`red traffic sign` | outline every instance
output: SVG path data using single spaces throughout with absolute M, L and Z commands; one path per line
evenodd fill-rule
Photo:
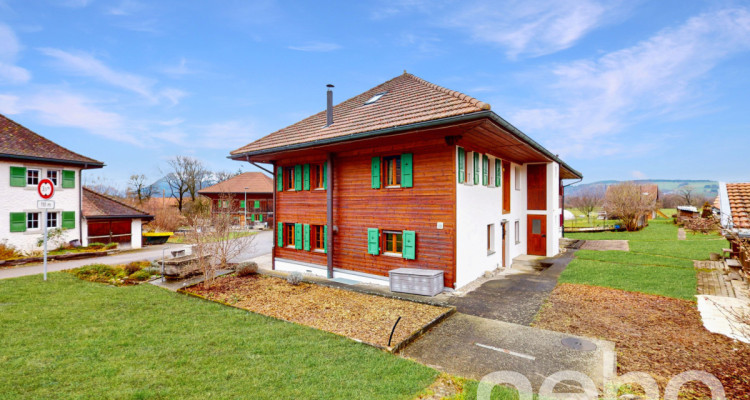
M 42 199 L 49 199 L 53 197 L 54 191 L 54 186 L 52 181 L 48 179 L 42 179 L 38 184 L 38 193 Z

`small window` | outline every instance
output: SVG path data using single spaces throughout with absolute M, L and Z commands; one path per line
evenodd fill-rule
M 495 225 L 493 224 L 488 224 L 487 227 L 487 249 L 488 255 L 494 253 L 495 231 Z
M 515 235 L 514 241 L 515 239 L 515 244 L 519 244 L 521 242 L 520 233 L 520 221 L 516 220 L 514 226 L 515 233 L 514 237 Z
M 287 247 L 296 247 L 295 228 L 295 224 L 293 223 L 288 223 L 284 224 L 284 242 Z
M 324 189 L 324 177 L 325 171 L 323 168 L 323 164 L 311 164 L 310 167 L 310 183 L 311 189 Z
M 386 253 L 403 254 L 403 232 L 397 231 L 384 231 L 382 236 L 383 238 L 383 243 L 382 247 Z
M 284 175 L 283 180 L 284 186 L 284 190 L 290 191 L 291 190 L 295 190 L 295 167 L 284 167 L 283 170 Z
M 27 185 L 31 185 L 35 186 L 38 185 L 40 178 L 40 170 L 38 169 L 27 169 Z
M 386 187 L 393 187 L 401 185 L 401 156 L 391 156 L 383 158 L 383 185 Z
M 57 228 L 59 219 L 58 218 L 58 213 L 54 212 L 48 212 L 47 217 L 47 228 Z
M 59 178 L 59 171 L 57 170 L 47 170 L 46 177 L 52 182 L 54 186 L 58 186 Z
M 532 234 L 537 235 L 541 234 L 541 220 L 539 219 L 533 219 L 532 222 Z
M 374 103 L 384 96 L 387 92 L 383 92 L 376 94 L 367 100 L 364 104 L 366 105 Z
M 40 225 L 39 224 L 40 217 L 40 213 L 36 212 L 37 213 L 27 213 L 27 218 L 26 225 L 27 229 L 31 230 L 32 229 L 39 229 Z
M 229 201 L 227 200 L 223 200 L 222 203 L 222 207 L 225 208 L 229 208 Z
M 312 244 L 313 250 L 324 251 L 325 247 L 325 235 L 324 226 L 320 225 L 312 225 Z

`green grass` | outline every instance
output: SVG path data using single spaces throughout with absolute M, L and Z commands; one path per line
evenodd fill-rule
M 47 283 L 35 276 L 0 281 L 0 390 L 3 398 L 202 398 L 409 399 L 432 382 L 437 374 L 435 370 L 335 335 L 166 291 L 147 284 L 131 287 L 117 287 L 81 281 L 67 273 L 51 273 Z
M 235 232 L 231 232 L 228 239 L 233 239 L 250 236 L 257 234 L 257 232 L 251 231 L 239 231 Z M 167 241 L 168 243 L 177 244 L 182 244 L 188 242 L 185 235 L 172 235 Z
M 692 260 L 688 259 L 662 256 L 658 255 L 635 253 L 634 252 L 612 251 L 580 250 L 576 252 L 576 258 L 581 259 L 611 263 L 630 265 L 663 266 L 664 267 L 675 267 L 693 269 L 693 264 Z

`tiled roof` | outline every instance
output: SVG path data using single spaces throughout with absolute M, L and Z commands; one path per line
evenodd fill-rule
M 261 172 L 246 172 L 214 185 L 200 190 L 199 193 L 203 194 L 214 193 L 244 193 L 246 187 L 248 193 L 273 193 L 273 179 Z
M 346 136 L 353 134 L 390 128 L 466 114 L 490 109 L 490 105 L 461 93 L 438 86 L 408 73 L 407 72 L 333 107 L 333 125 L 326 127 L 326 111 L 321 112 L 266 136 L 239 149 L 232 151 L 231 155 L 238 155 L 250 152 Z M 367 100 L 380 93 L 385 93 L 381 98 L 370 104 L 364 104 Z M 324 99 L 321 95 L 322 105 Z
M 146 219 L 153 219 L 153 216 L 143 211 L 117 200 L 84 187 L 83 189 L 82 210 L 83 216 L 87 218 L 126 217 Z
M 729 204 L 734 225 L 735 228 L 742 229 L 750 229 L 750 183 L 727 183 L 726 185 Z
M 0 114 L 0 156 L 6 155 L 21 158 L 52 160 L 78 164 L 89 164 L 89 167 L 101 167 L 105 164 L 101 162 L 81 155 L 71 151 L 39 135 L 10 119 Z
M 721 209 L 720 202 L 720 196 L 717 195 L 713 202 L 713 207 L 720 210 Z

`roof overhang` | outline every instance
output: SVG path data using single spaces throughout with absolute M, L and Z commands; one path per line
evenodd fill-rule
M 90 169 L 103 168 L 106 164 L 99 162 L 88 162 L 69 160 L 41 157 L 30 156 L 0 153 L 0 159 L 24 160 L 56 164 L 68 165 L 81 167 L 83 169 Z
M 238 161 L 248 161 L 263 162 L 260 156 L 278 153 L 301 150 L 333 145 L 351 141 L 401 134 L 411 131 L 488 119 L 508 133 L 550 161 L 554 161 L 560 165 L 562 170 L 567 172 L 564 177 L 561 172 L 561 179 L 579 179 L 583 177 L 581 173 L 571 167 L 566 163 L 492 111 L 485 110 L 449 117 L 371 131 L 360 132 L 348 135 L 311 141 L 252 151 L 233 154 L 227 157 Z
M 154 219 L 154 215 L 103 215 L 89 216 L 83 215 L 84 219 L 89 220 L 100 220 L 123 219 L 136 219 L 147 220 L 149 221 Z

